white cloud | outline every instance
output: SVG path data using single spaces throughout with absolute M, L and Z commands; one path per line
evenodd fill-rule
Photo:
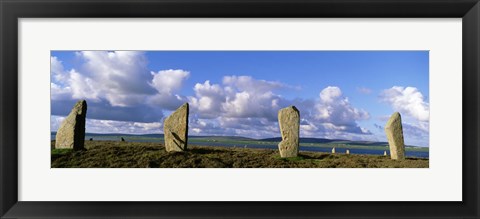
M 70 87 L 62 87 L 52 82 L 50 87 L 51 91 L 51 99 L 54 100 L 62 100 L 71 99 L 72 97 L 72 92 Z
M 319 127 L 313 123 L 306 119 L 301 119 L 300 126 L 300 135 L 306 137 L 315 137 L 318 135 Z
M 191 105 L 191 107 L 197 111 L 201 117 L 208 118 L 214 118 L 220 116 L 223 112 L 222 105 L 226 100 L 226 96 L 224 90 L 220 85 L 216 84 L 211 85 L 209 79 L 202 84 L 198 83 L 193 88 L 195 92 L 196 97 L 189 97 L 189 101 Z
M 194 88 L 196 97 L 189 97 L 189 101 L 193 109 L 193 114 L 204 119 L 208 119 L 222 129 L 224 133 L 228 133 L 236 135 L 248 133 L 248 136 L 279 136 L 279 129 L 277 119 L 278 110 L 289 105 L 294 105 L 300 109 L 302 121 L 300 128 L 303 137 L 334 137 L 340 135 L 358 139 L 363 137 L 358 137 L 354 135 L 372 135 L 369 130 L 358 125 L 355 121 L 369 119 L 369 114 L 365 111 L 353 107 L 338 87 L 327 87 L 320 92 L 319 99 L 314 102 L 300 99 L 288 100 L 279 95 L 274 93 L 275 90 L 288 87 L 277 82 L 265 81 L 243 76 L 228 76 L 224 78 L 222 85 L 212 84 L 208 81 L 202 84 L 198 83 Z M 194 132 L 198 134 L 212 133 L 209 128 L 192 125 Z
M 185 80 L 190 76 L 190 72 L 179 69 L 175 70 L 172 69 L 168 70 L 163 70 L 156 73 L 151 71 L 153 78 L 149 85 L 154 88 L 158 91 L 158 93 L 148 98 L 148 102 L 149 104 L 158 106 L 162 108 L 170 110 L 174 110 L 182 104 L 188 100 L 179 94 L 178 93 L 182 87 Z
M 113 106 L 119 106 L 121 107 L 130 106 L 144 102 L 146 95 L 154 94 L 154 90 L 147 84 L 151 77 L 147 68 L 147 59 L 143 52 L 127 51 L 117 51 L 113 52 L 101 51 L 82 51 L 77 54 L 84 62 L 83 68 L 81 71 L 87 86 L 78 87 L 77 92 L 74 91 L 74 97 L 80 98 L 105 99 Z M 90 94 L 90 90 L 95 90 L 96 94 Z
M 74 53 L 80 64 L 75 69 L 65 70 L 62 62 L 55 56 L 51 56 L 51 76 L 52 74 L 51 92 L 52 100 L 85 99 L 90 102 L 106 102 L 113 107 L 120 107 L 124 108 L 142 105 L 147 109 L 149 107 L 156 110 L 163 110 L 161 109 L 174 110 L 188 99 L 178 94 L 184 82 L 188 77 L 190 73 L 183 70 L 164 70 L 156 72 L 152 72 L 147 69 L 147 58 L 143 52 L 125 51 L 117 51 L 113 52 L 103 51 L 83 51 Z M 57 106 L 53 103 L 53 107 Z
M 210 81 L 206 81 L 202 84 L 198 83 L 194 86 L 195 97 L 188 97 L 194 111 L 198 113 L 200 117 L 213 118 L 221 116 L 229 118 L 245 118 L 249 117 L 258 118 L 265 117 L 275 121 L 277 112 L 282 106 L 283 97 L 272 92 L 278 89 L 288 88 L 288 86 L 278 82 L 255 79 L 249 76 L 224 76 L 222 85 L 216 84 L 210 84 Z
M 93 132 L 105 132 L 146 133 L 161 129 L 158 122 L 163 118 L 163 110 L 174 110 L 186 101 L 190 102 L 190 118 L 197 118 L 190 121 L 190 132 L 200 135 L 241 135 L 258 138 L 279 136 L 277 110 L 294 104 L 301 112 L 302 123 L 300 128 L 303 137 L 324 137 L 337 138 L 341 136 L 357 137 L 371 134 L 368 130 L 358 125 L 357 120 L 369 119 L 369 114 L 363 110 L 353 107 L 338 87 L 327 87 L 321 91 L 318 100 L 286 99 L 277 92 L 297 90 L 297 88 L 280 82 L 257 79 L 250 76 L 238 76 L 234 75 L 222 77 L 222 84 L 215 84 L 207 80 L 202 83 L 197 83 L 193 88 L 195 96 L 184 97 L 181 93 L 184 82 L 190 77 L 190 72 L 180 69 L 172 69 L 153 72 L 147 69 L 147 61 L 144 53 L 132 52 L 116 52 L 87 51 L 75 53 L 82 64 L 77 68 L 66 71 L 63 67 L 62 62 L 55 57 L 51 57 L 52 70 L 52 112 L 60 112 L 56 115 L 63 115 L 69 110 L 66 103 L 78 99 L 87 99 L 89 103 L 89 119 L 86 126 Z M 54 105 L 58 102 L 61 106 Z
M 58 58 L 54 56 L 51 56 L 51 65 L 50 63 L 51 71 L 51 77 L 53 81 L 54 79 L 57 83 L 62 82 L 66 80 L 66 76 L 64 71 L 64 67 L 63 66 L 62 61 L 58 60 Z
M 256 93 L 267 92 L 278 89 L 290 87 L 285 84 L 279 82 L 254 79 L 253 77 L 249 76 L 237 76 L 233 75 L 231 76 L 225 76 L 223 79 L 223 83 L 225 86 L 229 86 L 235 88 L 239 90 L 245 90 L 251 91 Z
M 315 112 L 313 116 L 314 121 L 321 123 L 323 127 L 327 130 L 331 130 L 349 132 L 360 134 L 369 134 L 369 132 L 361 128 L 357 125 L 356 121 L 369 119 L 369 114 L 365 110 L 354 108 L 349 102 L 348 98 L 344 97 L 340 88 L 332 86 L 328 86 L 320 92 L 319 99 L 315 105 Z
M 179 70 L 168 69 L 170 70 L 163 70 L 156 73 L 151 71 L 151 75 L 153 76 L 152 83 L 148 83 L 154 88 L 161 94 L 173 94 L 174 92 L 178 92 L 182 86 L 184 80 L 185 80 L 189 77 L 190 73 L 187 71 L 182 70 L 178 69 Z
M 319 95 L 320 96 L 320 100 L 325 103 L 330 103 L 341 98 L 342 94 L 340 88 L 332 86 L 328 86 L 328 87 L 322 90 Z
M 429 121 L 429 104 L 425 101 L 423 96 L 421 92 L 417 88 L 413 87 L 407 87 L 395 86 L 385 90 L 381 93 L 380 97 L 381 101 L 385 102 L 391 105 L 394 110 L 399 112 L 403 115 L 410 116 L 420 121 Z
M 96 51 L 76 52 L 77 65 L 73 69 L 66 70 L 61 61 L 57 57 L 51 56 L 51 87 L 52 115 L 66 115 L 78 99 L 86 99 L 88 103 L 88 110 L 89 126 L 92 132 L 121 131 L 126 133 L 139 132 L 147 132 L 150 127 L 156 127 L 162 119 L 164 109 L 175 109 L 187 99 L 176 94 L 185 78 L 190 74 L 182 70 L 167 70 L 152 74 L 147 68 L 147 60 L 144 53 L 125 51 L 116 52 Z M 115 124 L 115 126 L 108 126 L 108 124 Z M 157 90 L 159 86 L 164 88 Z
M 145 123 L 139 122 L 130 122 L 122 121 L 104 120 L 90 119 L 86 118 L 86 132 L 91 133 L 112 133 L 135 134 L 144 134 L 159 133 L 163 133 L 163 127 L 162 123 L 158 122 Z M 66 117 L 60 116 L 51 116 L 51 131 L 57 131 L 60 125 Z
M 97 87 L 99 86 L 92 78 L 86 77 L 79 73 L 74 69 L 73 69 L 69 71 L 69 75 L 68 84 L 70 85 L 72 93 L 72 98 L 77 99 L 87 99 L 96 101 L 100 101 L 99 96 L 100 93 L 98 88 Z
M 155 93 L 154 89 L 148 86 L 148 81 L 152 78 L 147 69 L 147 60 L 144 53 L 131 51 L 117 51 L 113 52 L 101 51 L 83 51 L 76 53 L 76 58 L 80 60 L 83 64 L 77 69 L 64 70 L 62 63 L 55 57 L 51 57 L 51 70 L 53 77 L 52 81 L 61 87 L 70 87 L 71 94 L 72 98 L 79 99 L 84 99 L 97 101 L 106 100 L 113 106 L 125 107 L 130 106 L 144 102 L 146 96 Z

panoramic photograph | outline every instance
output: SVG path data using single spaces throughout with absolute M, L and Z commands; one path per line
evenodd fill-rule
M 51 122 L 51 168 L 429 168 L 429 51 L 52 51 L 50 56 Z

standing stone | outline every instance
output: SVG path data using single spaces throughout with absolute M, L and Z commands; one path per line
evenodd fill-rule
M 68 148 L 76 150 L 80 150 L 84 149 L 85 131 L 85 122 L 86 118 L 87 104 L 85 100 L 79 100 L 75 105 L 68 116 L 65 119 L 60 126 L 57 132 L 56 137 L 55 148 Z
M 383 156 L 387 156 L 387 151 L 384 151 L 384 152 Z
M 185 151 L 187 148 L 188 129 L 188 125 L 189 107 L 188 103 L 186 103 L 181 106 L 174 112 L 170 116 L 165 119 L 164 124 L 164 131 L 165 147 L 167 152 L 174 151 Z
M 331 153 L 334 154 L 335 154 L 335 151 L 336 153 L 335 147 L 333 147 Z
M 299 147 L 299 138 L 300 118 L 300 114 L 298 109 L 294 105 L 286 108 L 279 110 L 278 115 L 279 124 L 281 132 L 282 140 L 278 145 L 281 157 L 283 158 L 290 157 L 295 157 L 298 155 Z
M 389 145 L 390 151 L 391 159 L 400 160 L 404 160 L 405 158 L 405 150 L 403 133 L 401 119 L 401 115 L 397 112 L 395 112 L 390 118 L 385 127 L 385 130 Z
M 350 152 L 348 148 L 346 151 L 347 156 L 349 153 L 350 155 Z

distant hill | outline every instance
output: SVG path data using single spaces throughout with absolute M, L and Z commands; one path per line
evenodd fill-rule
M 312 143 L 335 144 L 344 144 L 364 146 L 384 146 L 389 144 L 386 142 L 382 142 L 360 141 L 354 141 L 339 139 L 312 138 L 300 138 L 300 143 Z M 194 139 L 205 139 L 219 141 L 255 141 L 276 142 L 281 142 L 281 137 L 258 139 L 244 137 L 238 136 L 189 136 L 189 138 Z M 87 136 L 130 136 L 156 138 L 162 138 L 165 136 L 162 134 L 133 134 L 111 133 L 104 134 L 96 133 L 86 133 Z M 51 135 L 56 135 L 56 132 L 51 132 Z M 415 147 L 417 146 L 412 146 L 406 145 L 406 147 Z
M 300 141 L 303 143 L 330 143 L 338 140 L 325 139 L 321 138 L 300 138 Z M 260 139 L 260 141 L 275 142 L 280 142 L 282 140 L 281 137 L 277 137 L 273 138 L 270 138 Z
M 320 143 L 339 144 L 348 144 L 355 145 L 374 146 L 379 146 L 388 145 L 388 143 L 386 142 L 379 142 L 359 141 L 354 141 L 338 139 L 334 139 L 314 138 L 300 138 L 301 143 Z M 277 138 L 272 138 L 260 139 L 260 141 L 276 142 L 280 142 L 281 141 L 281 137 L 275 137 Z

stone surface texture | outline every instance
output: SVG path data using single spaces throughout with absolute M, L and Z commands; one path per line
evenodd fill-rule
M 300 117 L 300 113 L 298 109 L 294 106 L 290 106 L 279 110 L 278 114 L 278 118 L 282 139 L 282 140 L 278 145 L 281 157 L 284 158 L 291 157 L 295 157 L 298 155 L 299 147 L 299 139 Z
M 188 133 L 188 126 L 189 106 L 187 102 L 181 106 L 174 112 L 170 116 L 165 119 L 164 124 L 164 133 L 165 147 L 167 152 L 176 151 L 184 151 L 187 149 Z
M 398 160 L 404 160 L 405 158 L 405 149 L 403 133 L 401 118 L 401 117 L 400 113 L 396 112 L 390 117 L 390 118 L 385 127 L 385 130 L 389 145 L 391 159 Z
M 61 124 L 57 132 L 56 137 L 55 148 L 59 149 L 64 148 L 72 149 L 76 150 L 80 150 L 84 149 L 85 131 L 85 124 L 87 108 L 87 104 L 85 100 L 79 100 L 75 105 L 69 114 Z

